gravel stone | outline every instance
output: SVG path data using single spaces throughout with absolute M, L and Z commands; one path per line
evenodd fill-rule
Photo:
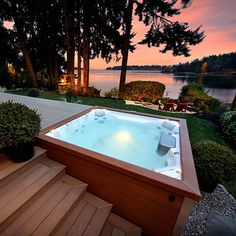
M 201 201 L 194 203 L 193 207 L 187 222 L 183 236 L 195 236 L 204 235 L 208 218 L 210 214 L 215 214 L 223 216 L 228 216 L 235 220 L 236 220 L 236 202 L 234 198 L 228 192 L 225 188 L 224 186 L 219 184 L 212 193 L 208 193 L 202 192 L 203 199 Z

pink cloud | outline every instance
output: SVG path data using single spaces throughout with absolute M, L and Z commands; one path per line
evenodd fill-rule
M 210 0 L 206 1 L 200 0 L 193 0 L 192 5 L 188 8 L 183 10 L 181 14 L 173 19 L 182 22 L 189 22 L 190 27 L 194 29 L 200 25 L 202 25 L 202 30 L 204 30 L 206 37 L 202 43 L 192 48 L 191 55 L 190 57 L 173 57 L 171 53 L 161 54 L 158 48 L 149 48 L 143 45 L 137 45 L 137 48 L 134 53 L 130 53 L 129 56 L 128 64 L 135 64 L 139 65 L 150 64 L 161 64 L 159 65 L 173 64 L 190 61 L 196 58 L 201 58 L 205 56 L 236 51 L 236 14 L 234 13 L 236 8 L 236 0 Z M 134 17 L 134 25 L 133 30 L 137 33 L 134 39 L 135 44 L 142 39 L 147 29 L 145 26 Z M 92 60 L 92 68 L 104 68 L 109 66 L 120 65 L 113 62 L 109 63 L 108 65 L 100 59 Z

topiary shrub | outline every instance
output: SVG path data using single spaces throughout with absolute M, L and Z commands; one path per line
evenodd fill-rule
M 40 128 L 40 115 L 34 110 L 29 109 L 28 107 L 22 104 L 16 103 L 11 102 L 13 101 L 7 101 L 9 102 L 4 102 L 0 104 L 0 144 L 4 146 L 6 151 L 11 157 L 14 161 L 19 162 L 24 161 L 30 159 L 33 155 L 33 146 L 32 142 L 33 138 L 39 134 Z
M 235 146 L 236 144 L 236 111 L 231 111 L 223 113 L 220 119 L 220 124 L 222 133 L 225 139 L 233 145 Z
M 36 88 L 31 88 L 28 92 L 28 96 L 33 97 L 39 97 L 40 95 L 40 90 Z
M 154 100 L 159 99 L 163 96 L 165 89 L 165 85 L 161 83 L 152 81 L 132 81 L 134 82 L 127 83 L 124 88 L 120 95 L 121 95 L 121 98 L 125 100 L 136 100 L 140 101 L 145 97 L 149 97 L 151 100 L 156 101 Z
M 207 141 L 202 141 L 192 146 L 192 148 L 197 175 L 199 184 L 201 190 L 209 192 L 213 191 L 218 183 L 223 183 L 236 177 L 236 157 L 234 153 L 228 148 L 210 140 L 205 140 Z

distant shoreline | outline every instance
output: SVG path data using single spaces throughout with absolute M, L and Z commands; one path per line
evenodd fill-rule
M 190 74 L 197 74 L 197 75 L 202 72 L 208 72 L 209 75 L 213 73 L 216 75 L 222 74 L 223 75 L 230 75 L 228 74 L 236 75 L 236 52 L 232 52 L 230 53 L 225 53 L 223 54 L 206 56 L 200 59 L 195 59 L 189 62 L 182 63 L 171 65 L 160 65 L 156 64 L 148 65 L 149 64 L 143 65 L 127 65 L 127 70 L 137 70 L 144 71 L 142 70 L 149 71 L 158 71 L 162 73 L 171 73 L 175 74 L 180 73 L 185 74 L 183 73 Z M 106 70 L 121 70 L 122 66 L 114 66 L 112 67 L 107 67 Z
M 187 75 L 198 76 L 202 74 L 202 75 L 209 76 L 236 76 L 236 71 L 219 72 L 208 72 L 204 73 L 188 72 L 174 72 L 166 71 L 156 70 L 140 69 L 127 69 L 127 71 L 131 71 L 146 72 L 148 71 L 150 73 L 161 73 L 168 74 L 183 75 Z M 107 69 L 107 68 L 104 70 L 111 71 L 120 71 L 120 69 Z

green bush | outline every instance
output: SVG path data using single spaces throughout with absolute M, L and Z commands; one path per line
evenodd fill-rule
M 94 87 L 94 92 L 93 96 L 96 97 L 100 97 L 100 92 L 102 91 Z
M 208 106 L 210 111 L 214 111 L 219 112 L 225 111 L 225 108 L 222 104 L 218 99 L 212 98 L 209 103 Z
M 50 78 L 49 74 L 48 74 L 46 69 L 43 69 L 41 70 L 36 73 L 37 77 L 37 82 L 39 87 L 42 88 L 51 89 L 55 89 L 56 82 L 55 80 L 51 81 L 51 85 L 50 82 Z
M 32 78 L 25 72 L 24 71 L 16 73 L 15 80 L 16 89 L 17 88 L 27 88 L 32 87 Z
M 207 95 L 207 94 L 202 86 L 197 84 L 189 84 L 182 87 L 179 97 L 179 100 L 186 99 L 190 101 L 190 102 L 194 104 L 194 106 L 198 112 L 210 112 L 214 111 L 217 112 L 221 112 L 223 109 L 222 105 L 220 101 Z
M 236 177 L 236 157 L 232 150 L 225 146 L 219 144 L 215 142 L 209 140 L 205 140 L 193 145 L 192 149 L 194 158 L 195 166 L 197 174 L 199 185 L 201 190 L 206 191 L 213 191 L 216 186 L 219 183 L 223 184 L 225 180 L 226 181 L 231 180 Z
M 33 97 L 39 97 L 40 95 L 40 90 L 35 88 L 31 88 L 28 92 L 28 96 Z
M 71 89 L 69 89 L 65 95 L 66 101 L 70 103 L 76 103 L 76 102 L 78 98 L 77 94 L 76 93 L 76 92 Z M 86 96 L 86 94 L 83 95 Z
M 221 119 L 220 117 L 221 130 L 225 139 L 235 146 L 236 144 L 236 111 L 230 111 L 222 114 Z
M 3 87 L 0 86 L 0 91 L 1 93 L 5 93 L 7 90 L 7 88 Z
M 14 76 L 8 72 L 8 70 L 6 66 L 1 66 L 0 64 L 0 86 L 2 87 L 6 87 L 8 89 L 12 88 L 12 86 L 14 82 Z
M 36 136 L 37 136 L 40 130 L 40 115 L 34 110 L 29 109 L 28 107 L 22 104 L 16 103 L 11 102 L 13 101 L 7 101 L 9 102 L 4 102 L 0 104 L 0 144 L 6 146 L 17 146 L 22 143 L 30 142 Z
M 156 100 L 153 100 L 152 97 L 148 96 L 144 96 L 142 99 L 143 102 L 154 102 L 154 104 Z
M 194 94 L 192 93 L 197 93 L 202 94 L 200 93 L 205 93 L 204 89 L 202 85 L 194 84 L 190 84 L 183 86 L 181 89 L 179 97 L 180 100 L 185 99 L 185 98 L 190 96 Z
M 109 91 L 105 92 L 104 94 L 106 98 L 118 98 L 119 94 L 119 89 L 116 87 L 113 88 Z
M 140 101 L 145 97 L 149 97 L 149 99 L 155 101 L 156 99 L 160 99 L 163 96 L 165 88 L 165 85 L 161 83 L 152 81 L 132 81 L 134 82 L 127 83 L 124 88 L 124 89 L 121 94 L 121 98 L 125 100 L 136 100 Z

